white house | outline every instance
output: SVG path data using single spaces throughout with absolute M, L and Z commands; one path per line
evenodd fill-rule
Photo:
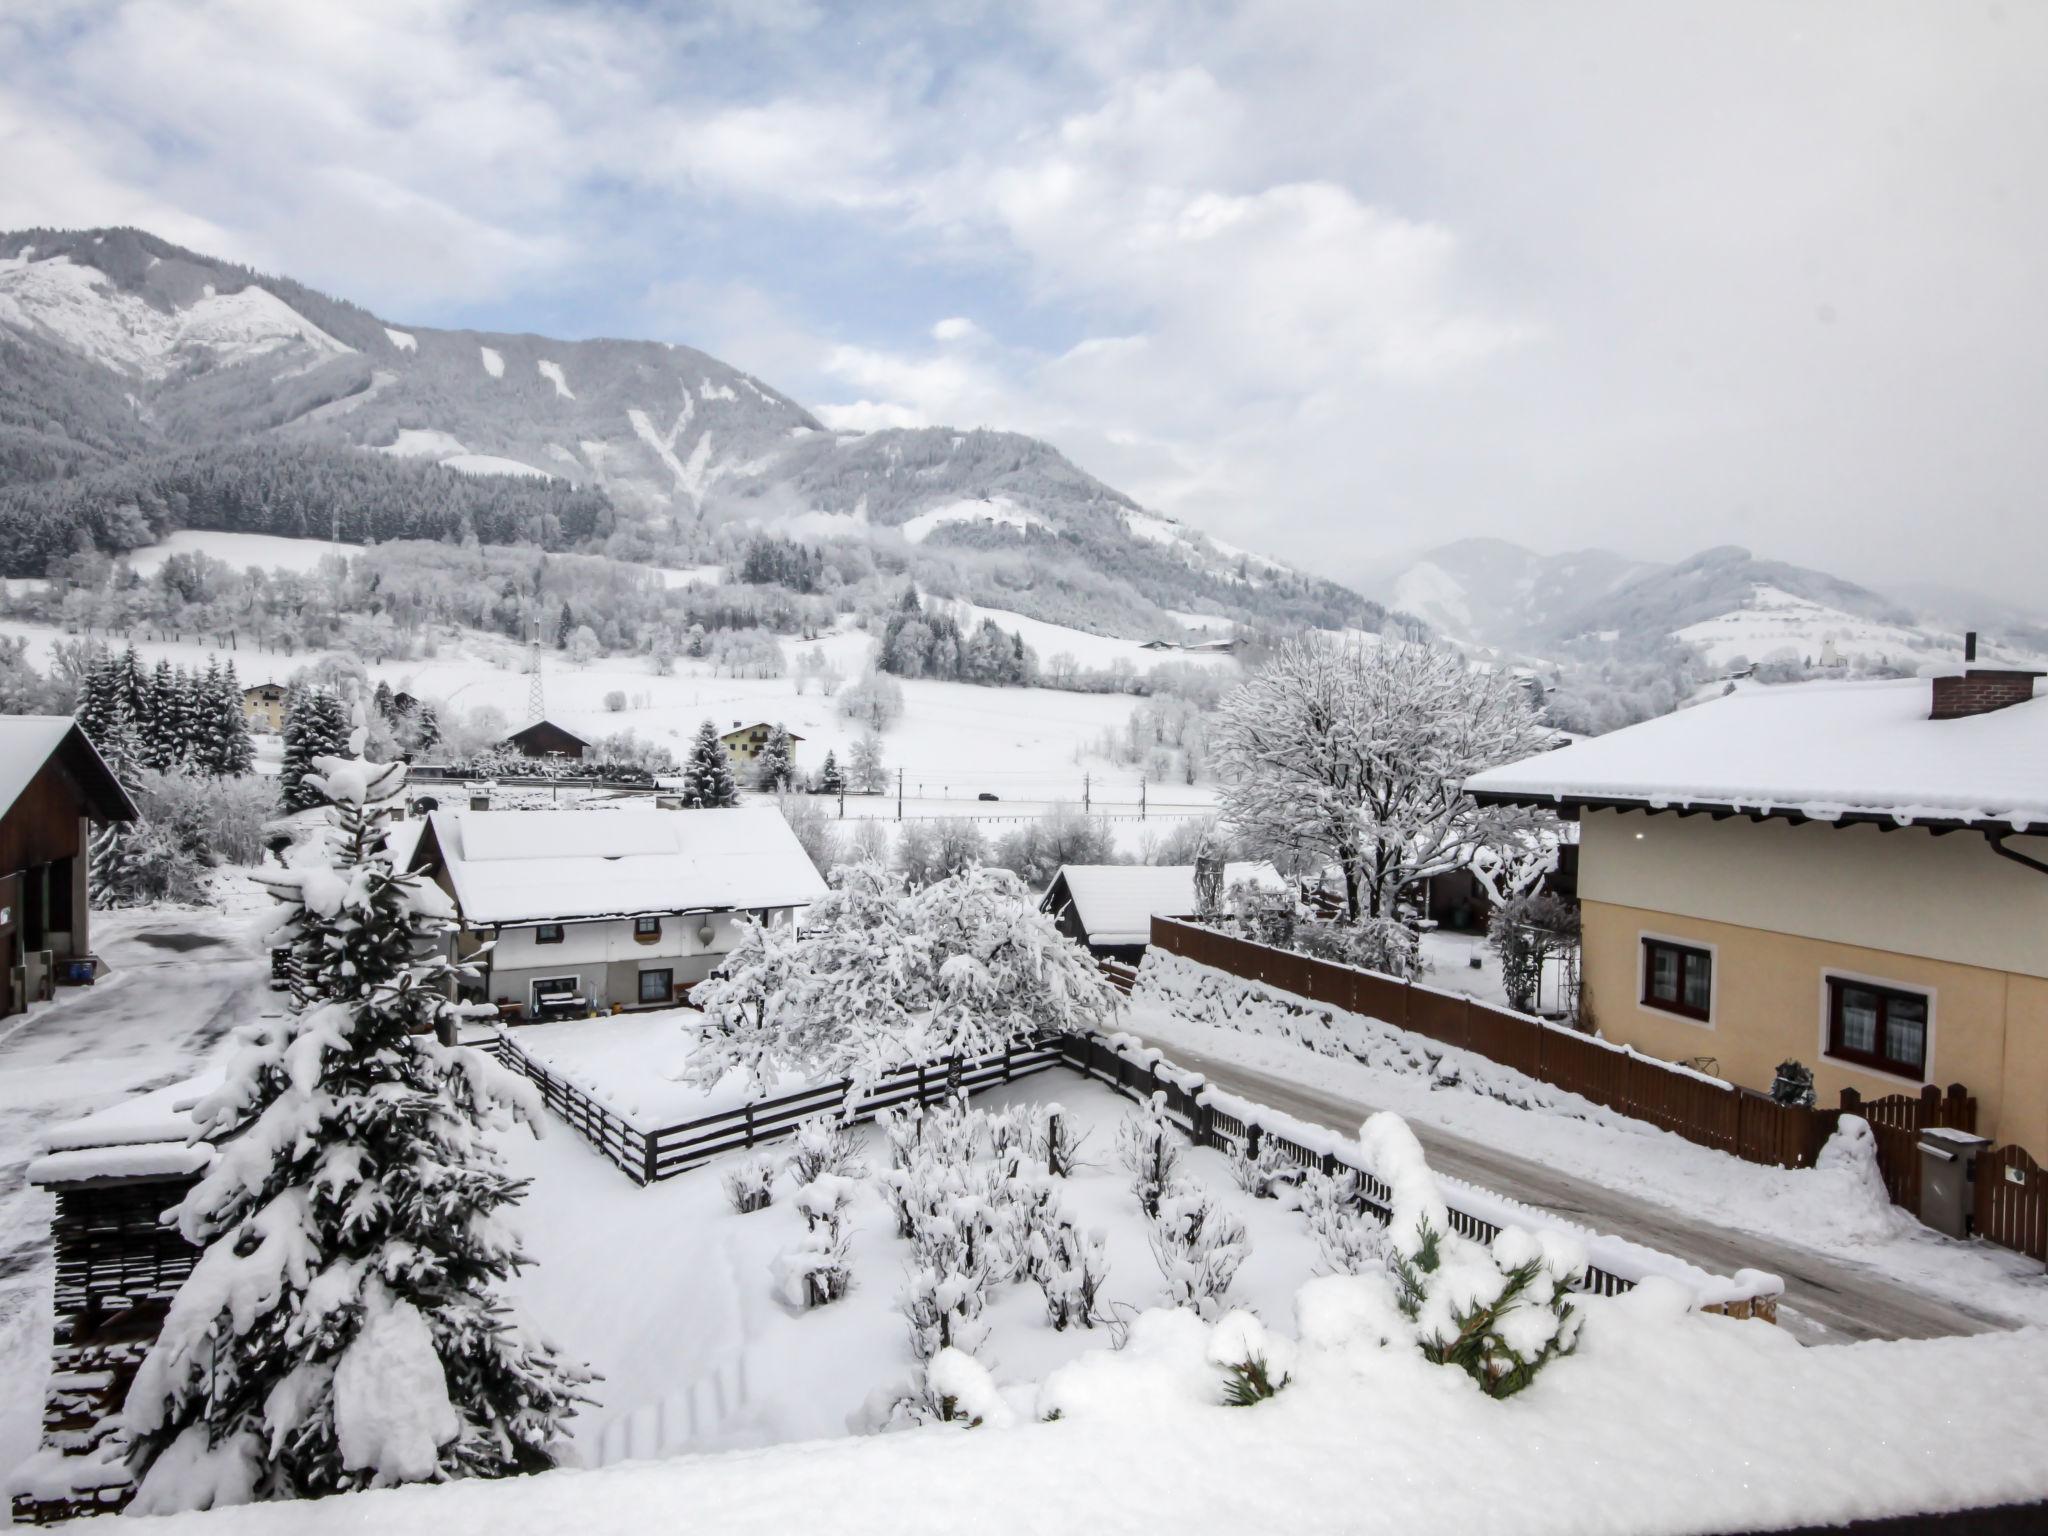
M 435 811 L 409 863 L 449 891 L 461 918 L 456 952 L 465 958 L 490 945 L 475 962 L 483 977 L 468 993 L 530 1018 L 672 1005 L 738 944 L 744 918 L 787 923 L 826 891 L 824 881 L 776 808 L 764 806 L 711 810 Z
M 1041 910 L 1053 916 L 1062 932 L 1100 958 L 1137 962 L 1149 945 L 1152 916 L 1189 916 L 1197 911 L 1194 865 L 1063 865 L 1041 900 Z M 1224 868 L 1224 890 L 1245 880 L 1277 890 L 1287 889 L 1283 876 L 1268 862 L 1231 862 Z

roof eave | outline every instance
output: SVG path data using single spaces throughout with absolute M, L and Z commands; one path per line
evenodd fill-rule
M 1878 810 L 1847 810 L 1832 816 L 1813 816 L 1793 806 L 1758 805 L 1700 799 L 1683 802 L 1655 802 L 1646 797 L 1585 795 L 1537 790 L 1468 790 L 1468 795 L 1481 806 L 1516 806 L 1552 810 L 1567 819 L 1576 819 L 1584 810 L 1640 811 L 1649 815 L 1670 813 L 1683 817 L 1705 814 L 1719 821 L 1739 816 L 1752 821 L 1781 820 L 1796 824 L 1814 823 L 1836 827 L 1873 824 L 1884 831 L 1915 827 L 1941 834 L 1962 831 L 2030 836 L 2048 832 L 2048 826 L 2020 828 L 2007 818 L 1909 816 Z

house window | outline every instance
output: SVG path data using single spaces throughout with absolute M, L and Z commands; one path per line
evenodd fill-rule
M 660 937 L 662 930 L 662 922 L 660 916 L 641 916 L 634 919 L 634 937 L 642 939 L 651 939 Z
M 1828 1055 L 1852 1063 L 1921 1080 L 1925 1078 L 1929 1012 L 1929 995 L 1841 977 L 1828 977 Z
M 560 924 L 540 924 L 535 927 L 535 944 L 557 944 L 564 942 L 564 927 Z
M 639 1001 L 643 1004 L 666 1003 L 672 1000 L 673 990 L 672 969 L 656 969 L 639 971 Z
M 1712 955 L 1708 950 L 1649 937 L 1643 940 L 1642 1005 L 1703 1022 L 1709 1019 L 1712 990 Z

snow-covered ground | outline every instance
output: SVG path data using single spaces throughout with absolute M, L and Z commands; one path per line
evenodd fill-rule
M 1300 1000 L 1154 950 L 1147 957 L 1123 1027 L 1171 1055 L 1175 1046 L 1384 1109 L 1532 1160 L 1556 1172 L 1635 1195 L 1709 1224 L 1757 1234 L 1868 1267 L 1930 1295 L 2022 1323 L 2048 1325 L 2048 1279 L 2037 1262 L 1990 1244 L 1956 1242 L 1929 1230 L 1884 1197 L 1883 1189 L 1840 1168 L 1787 1170 L 1751 1163 L 1706 1148 L 1476 1055 L 1359 1015 L 1313 1005 L 1304 1015 Z
M 128 557 L 132 569 L 139 575 L 151 576 L 174 554 L 206 554 L 240 570 L 251 566 L 305 573 L 316 569 L 322 559 L 331 554 L 349 556 L 360 552 L 356 546 L 314 538 L 293 538 L 260 534 L 181 530 L 170 534 L 163 542 L 132 551 Z

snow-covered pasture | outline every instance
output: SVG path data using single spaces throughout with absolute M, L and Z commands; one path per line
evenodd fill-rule
M 732 1210 L 721 1183 L 726 1170 L 749 1154 L 734 1154 L 653 1186 L 637 1187 L 566 1128 L 552 1121 L 543 1140 L 511 1133 L 501 1141 L 514 1172 L 534 1182 L 514 1217 L 537 1264 L 516 1282 L 516 1295 L 535 1324 L 606 1377 L 593 1391 L 599 1402 L 571 1426 L 586 1461 L 674 1454 L 846 1436 L 871 1395 L 906 1386 L 916 1364 L 897 1304 L 912 1256 L 874 1177 L 889 1165 L 888 1149 L 871 1125 L 853 1132 L 867 1167 L 852 1201 L 852 1290 L 840 1301 L 806 1311 L 778 1296 L 772 1267 L 805 1233 L 788 1174 L 778 1175 L 770 1208 L 743 1215 Z M 1117 1160 L 1116 1128 L 1133 1107 L 1104 1086 L 1052 1073 L 978 1096 L 977 1111 L 1058 1102 L 1082 1134 L 1082 1167 L 1058 1184 L 1063 1207 L 1079 1229 L 1105 1234 L 1109 1263 L 1105 1309 L 1128 1317 L 1161 1301 L 1166 1289 L 1128 1173 Z M 1220 1151 L 1184 1148 L 1181 1169 L 1248 1227 L 1251 1247 L 1228 1296 L 1274 1319 L 1286 1317 L 1294 1291 L 1320 1269 L 1320 1252 L 1300 1212 L 1242 1193 Z M 992 1331 L 978 1356 L 1002 1385 L 1027 1385 L 1110 1338 L 1104 1328 L 1053 1330 L 1038 1286 L 1023 1280 L 998 1283 L 987 1315 Z M 767 1150 L 779 1164 L 792 1150 L 787 1142 Z

